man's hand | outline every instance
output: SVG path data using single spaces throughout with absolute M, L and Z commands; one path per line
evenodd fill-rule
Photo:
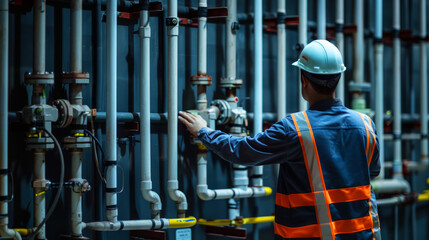
M 185 125 L 192 135 L 197 136 L 198 131 L 202 128 L 207 126 L 207 122 L 200 116 L 192 113 L 184 112 L 180 111 L 179 114 L 179 120 Z

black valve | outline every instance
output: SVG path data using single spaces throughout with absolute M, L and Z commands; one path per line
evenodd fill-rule
M 166 26 L 176 26 L 178 23 L 178 19 L 176 18 L 166 18 Z

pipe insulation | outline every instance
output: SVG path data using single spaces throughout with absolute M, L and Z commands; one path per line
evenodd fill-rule
M 402 171 L 402 155 L 401 136 L 402 130 L 401 115 L 402 111 L 401 106 L 401 41 L 399 37 L 400 25 L 400 0 L 394 0 L 393 3 L 393 69 L 393 123 L 394 144 L 393 169 L 393 178 L 403 178 Z
M 263 47 L 263 25 L 262 0 L 255 0 L 254 3 L 255 14 L 254 21 L 254 39 L 255 43 L 254 60 L 255 65 L 254 94 L 254 113 L 255 113 L 253 133 L 255 135 L 263 131 L 263 123 L 262 119 L 263 109 Z M 251 182 L 252 186 L 257 187 L 263 187 L 263 166 L 256 166 L 252 167 L 251 174 Z
M 167 21 L 168 43 L 168 116 L 178 116 L 178 84 L 177 86 L 178 78 L 178 46 L 179 24 L 177 5 L 177 0 L 168 0 L 168 17 Z M 177 213 L 179 218 L 184 217 L 187 209 L 187 200 L 185 194 L 179 190 L 178 173 L 178 117 L 169 117 L 168 122 L 168 193 L 171 199 L 177 203 Z
M 300 0 L 298 4 L 299 17 L 298 36 L 299 51 L 300 51 L 304 48 L 307 43 L 307 27 L 308 29 L 307 22 L 307 0 Z M 297 84 L 299 85 L 299 94 L 298 92 L 299 100 L 299 111 L 305 111 L 307 108 L 307 103 L 303 97 L 302 96 L 301 92 L 302 87 L 301 84 Z M 298 75 L 298 82 L 300 83 L 301 81 L 301 77 L 302 76 Z M 300 74 L 300 69 L 299 72 Z
M 342 55 L 344 60 L 344 35 L 343 31 L 344 21 L 344 0 L 336 0 L 336 34 L 335 32 L 336 40 L 336 45 Z M 342 74 L 336 89 L 336 97 L 341 99 L 344 103 L 345 89 L 345 83 L 344 74 Z
M 152 190 L 151 165 L 151 152 L 150 129 L 151 129 L 150 118 L 150 44 L 151 31 L 149 17 L 149 1 L 145 0 L 143 3 L 143 9 L 140 13 L 140 25 L 139 29 L 140 45 L 140 109 L 142 116 L 140 119 L 140 131 L 141 141 L 140 145 L 141 157 L 141 172 L 142 178 L 140 187 L 143 198 L 147 201 L 151 203 L 152 214 L 152 218 L 159 219 L 162 206 L 161 200 L 158 194 Z
M 420 143 L 421 145 L 420 170 L 426 170 L 428 166 L 429 161 L 428 156 L 428 120 L 427 116 L 428 114 L 428 100 L 427 93 L 428 95 L 427 72 L 427 44 L 425 40 L 427 32 L 426 29 L 427 24 L 426 9 L 426 0 L 420 0 L 420 38 L 421 36 L 420 45 L 420 111 L 421 135 L 421 139 Z
M 317 5 L 317 39 L 326 39 L 326 0 L 318 0 Z
M 0 170 L 2 170 L 2 174 L 0 174 L 0 196 L 8 196 L 8 119 L 8 57 L 9 19 L 9 1 L 1 1 L 0 4 L 0 77 Z M 0 236 L 6 238 L 21 239 L 20 234 L 8 227 L 8 201 L 4 199 L 0 201 L 0 214 L 3 218 L 0 218 Z
M 383 83 L 384 79 L 383 70 L 383 42 L 382 38 L 383 14 L 383 0 L 375 0 L 375 29 L 374 38 L 375 45 L 374 49 L 375 53 L 375 92 L 376 90 L 375 99 L 376 102 L 375 107 L 375 123 L 377 130 L 377 136 L 384 136 L 384 96 Z M 384 166 L 384 137 L 379 137 L 379 157 L 381 166 Z M 385 172 L 384 167 L 381 167 L 380 173 L 377 179 L 384 179 Z
M 107 79 L 106 97 L 107 99 L 106 113 L 107 117 L 106 122 L 107 149 L 105 167 L 106 165 L 106 219 L 111 222 L 116 222 L 118 217 L 117 198 L 117 118 L 117 59 L 117 5 L 115 0 L 107 0 L 107 9 L 106 13 L 107 19 L 107 71 L 106 75 Z

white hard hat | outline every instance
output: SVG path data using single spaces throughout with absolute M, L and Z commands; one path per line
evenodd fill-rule
M 344 72 L 346 69 L 343 62 L 341 54 L 335 45 L 325 40 L 315 40 L 305 46 L 300 55 L 299 59 L 291 65 L 298 67 L 308 72 L 316 74 L 336 74 Z

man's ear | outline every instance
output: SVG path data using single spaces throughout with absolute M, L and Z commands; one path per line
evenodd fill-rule
M 308 84 L 308 80 L 302 73 L 301 76 L 301 83 L 303 87 L 306 87 Z

